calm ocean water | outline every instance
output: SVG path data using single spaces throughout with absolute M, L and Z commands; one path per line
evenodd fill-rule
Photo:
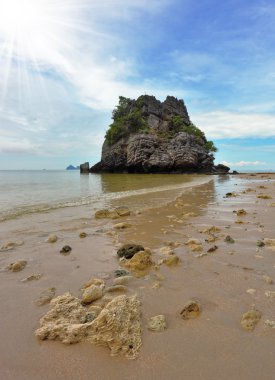
M 80 175 L 79 171 L 55 171 L 45 170 L 43 171 L 0 171 L 0 221 L 17 217 L 27 214 L 67 207 L 73 207 L 83 205 L 92 205 L 94 209 L 98 208 L 107 207 L 110 201 L 138 195 L 158 194 L 184 188 L 192 184 L 197 184 L 207 181 L 205 176 L 157 174 L 152 175 L 132 174 L 96 174 Z M 166 201 L 163 197 L 152 196 L 148 202 L 154 202 Z

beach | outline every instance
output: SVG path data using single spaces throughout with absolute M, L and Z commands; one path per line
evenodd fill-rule
M 130 214 L 116 219 L 105 218 L 96 219 L 93 214 L 102 205 L 93 203 L 55 209 L 7 220 L 1 222 L 1 268 L 0 279 L 1 321 L 0 343 L 0 377 L 5 380 L 68 379 L 125 380 L 148 379 L 182 379 L 192 377 L 196 379 L 257 379 L 270 380 L 274 378 L 275 362 L 274 340 L 275 336 L 275 242 L 274 221 L 275 199 L 275 174 L 261 174 L 197 176 L 198 180 L 183 188 L 169 186 L 157 191 L 139 191 L 126 197 L 108 198 L 108 207 L 113 209 L 124 206 L 130 210 Z M 51 307 L 49 303 L 38 306 L 36 301 L 45 290 L 53 288 L 56 297 L 68 292 L 81 299 L 81 288 L 91 278 L 101 279 L 109 287 L 114 283 L 114 271 L 122 268 L 117 256 L 117 250 L 126 243 L 140 244 L 150 250 L 153 264 L 145 273 L 129 273 L 134 276 L 122 293 L 131 296 L 136 294 L 140 301 L 142 346 L 136 358 L 132 361 L 122 356 L 111 356 L 108 347 L 91 344 L 85 341 L 68 345 L 49 340 L 41 341 L 35 335 L 40 320 Z M 184 306 L 190 299 L 200 304 L 201 312 L 197 318 L 184 320 L 180 314 Z M 261 316 L 251 332 L 241 326 L 242 315 L 251 310 L 257 310 Z M 147 325 L 150 318 L 160 314 L 166 317 L 167 327 L 163 332 L 148 331 Z M 22 271 L 14 272 L 6 268 L 19 260 L 27 262 Z M 64 245 L 68 245 L 73 249 L 65 256 L 59 253 Z M 167 259 L 176 256 L 180 260 L 173 265 L 167 265 Z M 47 241 L 54 233 L 58 241 L 51 243 Z M 38 279 L 22 281 L 30 276 L 40 274 Z M 125 223 L 124 228 L 117 227 L 118 223 Z M 113 298 L 122 292 L 111 293 Z

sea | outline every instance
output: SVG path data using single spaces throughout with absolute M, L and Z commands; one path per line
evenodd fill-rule
M 203 175 L 161 174 L 82 174 L 77 170 L 32 170 L 8 171 L 0 171 L 0 221 L 15 219 L 25 215 L 61 209 L 87 205 L 92 210 L 110 207 L 120 201 L 132 199 L 135 207 L 139 209 L 163 205 L 170 200 L 171 196 L 175 197 L 186 189 L 209 181 L 209 176 Z

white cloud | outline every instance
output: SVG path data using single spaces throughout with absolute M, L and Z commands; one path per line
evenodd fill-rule
M 221 163 L 224 165 L 231 167 L 236 167 L 253 166 L 258 166 L 267 165 L 267 163 L 266 162 L 256 161 L 246 161 L 232 162 L 222 161 Z
M 258 114 L 248 113 L 238 113 L 223 111 L 215 111 L 211 112 L 194 115 L 192 117 L 193 122 L 205 131 L 208 138 L 214 138 L 218 139 L 223 138 L 230 138 L 259 137 L 259 138 L 275 136 L 275 115 Z

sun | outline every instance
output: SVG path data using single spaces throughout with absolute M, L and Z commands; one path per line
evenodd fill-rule
M 61 50 L 67 45 L 71 30 L 74 30 L 78 20 L 77 12 L 80 7 L 82 0 L 4 0 L 0 0 L 0 55 L 31 62 L 35 61 L 37 63 L 41 62 L 46 63 L 56 59 L 63 54 Z
M 41 29 L 41 20 L 44 24 L 44 20 L 43 9 L 45 4 L 44 1 L 34 0 L 0 0 L 0 29 L 3 34 L 8 38 L 16 38 L 20 34 L 26 35 L 27 34 L 34 33 L 37 29 L 37 28 Z

